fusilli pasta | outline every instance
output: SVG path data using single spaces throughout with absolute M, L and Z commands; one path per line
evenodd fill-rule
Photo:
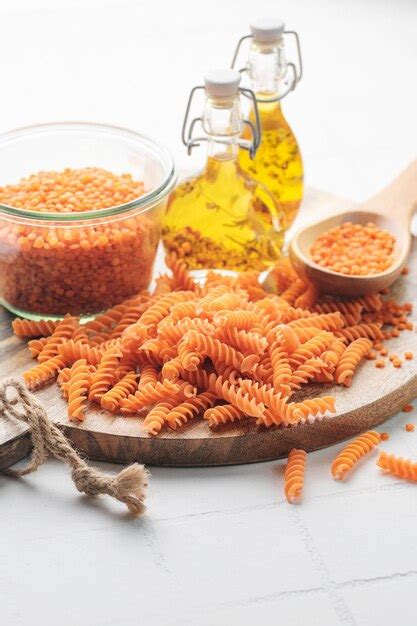
M 405 479 L 413 481 L 417 481 L 417 463 L 410 460 L 395 456 L 394 454 L 388 454 L 385 452 L 381 452 L 377 461 L 378 466 L 385 471 L 399 478 Z
M 80 359 L 73 364 L 70 371 L 68 383 L 68 416 L 70 420 L 77 420 L 82 421 L 85 419 L 85 415 L 84 411 L 87 400 L 87 396 L 91 381 L 91 374 L 86 359 Z
M 183 341 L 194 350 L 196 351 L 197 355 L 203 355 L 222 362 L 227 365 L 232 365 L 234 368 L 243 372 L 250 370 L 259 360 L 258 355 L 244 355 L 229 345 L 209 336 L 204 335 L 195 331 L 188 331 L 185 336 Z M 186 369 L 190 369 L 185 363 L 185 356 L 183 359 L 180 354 L 180 359 Z M 202 359 L 198 356 L 198 361 Z
M 190 420 L 198 415 L 202 415 L 208 408 L 213 406 L 217 400 L 217 396 L 210 392 L 204 392 L 188 399 L 177 406 L 173 407 L 171 411 L 166 416 L 166 421 L 169 427 L 174 430 L 182 426 Z
M 351 384 L 353 374 L 360 362 L 362 360 L 372 347 L 372 343 L 369 339 L 361 338 L 353 341 L 345 350 L 341 356 L 335 372 L 335 379 L 337 383 L 347 386 Z
M 137 380 L 137 374 L 133 371 L 128 373 L 115 384 L 112 388 L 102 395 L 100 401 L 102 408 L 114 413 L 120 406 L 121 400 L 126 398 L 137 390 L 138 385 Z
M 57 356 L 47 361 L 41 363 L 25 372 L 23 375 L 25 381 L 30 390 L 43 385 L 56 376 L 59 370 L 63 368 L 65 364 L 61 357 Z
M 273 386 L 277 392 L 288 393 L 291 379 L 292 370 L 289 361 L 288 355 L 278 342 L 274 342 L 269 348 L 269 352 L 272 368 L 272 382 Z
M 349 385 L 357 366 L 375 341 L 375 350 L 387 351 L 379 339 L 390 337 L 392 331 L 381 325 L 392 325 L 394 336 L 413 326 L 407 320 L 412 305 L 402 305 L 375 295 L 352 299 L 318 296 L 313 287 L 297 278 L 289 260 L 280 261 L 274 273 L 277 289 L 284 297 L 264 291 L 255 273 L 245 273 L 235 277 L 208 272 L 205 285 L 201 285 L 193 280 L 181 260 L 171 257 L 168 261 L 172 274 L 161 276 L 153 293 L 141 292 L 84 324 L 69 315 L 60 322 L 17 320 L 13 323 L 17 336 L 38 337 L 27 344 L 32 355 L 44 361 L 24 374 L 30 387 L 41 386 L 57 375 L 64 397 L 69 395 L 71 372 L 83 366 L 84 385 L 78 395 L 73 396 L 70 412 L 77 420 L 84 414 L 85 395 L 106 410 L 140 417 L 149 412 L 144 428 L 149 434 L 158 434 L 164 425 L 177 429 L 199 414 L 210 427 L 248 418 L 253 425 L 286 427 L 310 422 L 335 413 L 334 396 L 312 397 L 308 383 L 336 383 Z
M 12 323 L 13 332 L 16 336 L 21 338 L 34 337 L 49 337 L 54 331 L 59 322 L 47 320 L 42 320 L 36 321 L 25 319 L 16 318 Z
M 40 337 L 42 338 L 29 340 L 28 343 L 28 347 L 30 354 L 32 358 L 37 358 L 45 346 L 48 341 L 48 337 Z
M 295 503 L 300 501 L 302 496 L 304 481 L 305 468 L 307 453 L 303 450 L 293 448 L 289 453 L 284 475 L 285 484 L 284 487 L 284 491 L 286 498 L 289 503 Z
M 111 387 L 115 381 L 115 371 L 123 354 L 118 347 L 115 348 L 111 348 L 104 353 L 95 373 L 92 378 L 88 398 L 91 401 L 101 402 L 100 401 L 102 397 Z
M 330 413 L 334 414 L 336 412 L 335 405 L 335 398 L 332 396 L 324 396 L 311 399 L 306 399 L 300 402 L 293 404 L 291 416 L 293 423 L 312 421 L 318 417 L 324 417 L 326 413 Z
M 182 261 L 178 259 L 175 253 L 172 253 L 166 256 L 166 263 L 172 272 L 173 276 L 172 278 L 173 288 L 183 290 L 190 291 L 194 291 L 198 292 L 199 290 L 198 286 L 190 275 L 187 269 L 187 265 Z
M 343 480 L 346 476 L 354 467 L 361 457 L 365 456 L 367 453 L 380 443 L 381 439 L 380 434 L 375 431 L 369 431 L 355 439 L 345 446 L 332 463 L 331 470 L 332 475 L 335 480 Z
M 213 320 L 216 325 L 225 328 L 234 328 L 238 330 L 250 330 L 259 320 L 259 316 L 256 312 L 248 310 L 242 311 L 220 311 L 214 314 Z
M 78 319 L 67 315 L 62 321 L 58 323 L 52 335 L 48 339 L 44 347 L 38 356 L 38 362 L 44 362 L 57 355 L 58 346 L 65 342 L 72 337 L 78 324 Z
M 96 347 L 90 347 L 90 345 L 77 342 L 70 340 L 62 344 L 57 347 L 58 355 L 66 365 L 71 365 L 80 358 L 86 359 L 88 364 L 97 365 L 101 361 L 104 351 Z
M 216 338 L 224 342 L 245 354 L 254 354 L 256 355 L 261 354 L 266 350 L 268 343 L 266 338 L 261 336 L 257 333 L 250 332 L 243 330 L 239 330 L 236 328 L 227 326 L 219 328 L 216 332 Z
M 223 405 L 219 405 L 213 408 L 207 409 L 204 413 L 203 418 L 207 420 L 210 428 L 214 428 L 222 424 L 231 423 L 242 419 L 246 417 L 246 413 L 231 404 L 225 404 Z
M 380 329 L 380 324 L 375 323 L 363 324 L 364 323 L 356 325 L 341 329 L 335 332 L 336 337 L 344 337 L 351 342 L 362 337 L 369 338 L 374 340 L 378 340 L 383 339 L 383 334 Z
M 334 339 L 334 335 L 327 331 L 323 331 L 304 343 L 295 351 L 289 356 L 289 363 L 293 369 L 297 369 L 305 361 L 315 356 L 320 356 L 331 344 Z
M 294 304 L 297 299 L 304 293 L 306 289 L 306 285 L 304 282 L 297 278 L 290 286 L 286 288 L 281 295 L 281 298 L 286 301 L 290 304 Z

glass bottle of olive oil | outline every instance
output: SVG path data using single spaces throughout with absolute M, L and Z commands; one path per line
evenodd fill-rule
M 183 141 L 189 150 L 207 140 L 208 154 L 206 165 L 201 173 L 180 183 L 170 196 L 163 224 L 163 241 L 166 251 L 176 253 L 187 265 L 196 278 L 203 278 L 208 270 L 227 272 L 254 270 L 261 272 L 268 269 L 280 258 L 285 226 L 284 216 L 276 199 L 264 185 L 254 180 L 241 169 L 238 160 L 238 149 L 248 153 L 249 160 L 255 153 L 260 140 L 259 121 L 255 97 L 251 91 L 240 89 L 240 74 L 232 69 L 210 73 L 206 76 L 204 86 L 194 88 L 190 95 L 183 127 Z M 193 97 L 197 90 L 203 90 L 205 98 L 203 113 L 188 126 L 188 119 Z M 253 120 L 244 120 L 239 99 L 243 96 L 251 97 L 253 104 Z M 199 123 L 203 131 L 202 136 L 194 136 Z M 248 132 L 242 138 L 243 130 L 247 126 Z
M 281 100 L 296 87 L 301 77 L 302 67 L 298 35 L 293 31 L 285 31 L 284 23 L 279 20 L 268 18 L 251 23 L 251 34 L 242 38 L 237 47 L 233 61 L 234 66 L 242 41 L 246 39 L 251 40 L 247 63 L 243 71 L 247 72 L 251 88 L 256 96 L 261 127 L 262 139 L 255 157 L 251 160 L 245 151 L 239 149 L 239 163 L 242 169 L 255 179 L 264 184 L 275 196 L 285 213 L 287 226 L 291 225 L 296 215 L 303 196 L 303 162 L 295 136 L 285 118 L 281 106 Z M 294 36 L 298 55 L 298 65 L 286 61 L 284 36 Z M 255 117 L 252 109 L 250 119 Z

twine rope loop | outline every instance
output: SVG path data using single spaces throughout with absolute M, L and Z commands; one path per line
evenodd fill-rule
M 125 468 L 116 475 L 111 475 L 89 465 L 72 446 L 61 430 L 48 418 L 45 409 L 29 391 L 21 381 L 13 378 L 0 383 L 0 414 L 5 417 L 9 416 L 27 424 L 30 430 L 33 445 L 33 449 L 29 461 L 23 468 L 15 470 L 8 469 L 3 472 L 14 477 L 21 477 L 33 472 L 51 455 L 69 465 L 73 481 L 79 492 L 92 496 L 105 494 L 115 498 L 125 504 L 133 515 L 142 515 L 146 509 L 144 502 L 149 474 L 143 465 L 135 463 Z

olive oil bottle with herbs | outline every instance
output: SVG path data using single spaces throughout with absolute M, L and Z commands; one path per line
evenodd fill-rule
M 298 211 L 303 195 L 303 162 L 295 136 L 284 116 L 281 105 L 282 99 L 297 86 L 302 74 L 302 65 L 299 41 L 297 33 L 293 31 L 286 31 L 283 21 L 270 18 L 256 21 L 251 24 L 251 34 L 241 38 L 236 49 L 232 65 L 236 64 L 242 41 L 250 40 L 250 46 L 246 64 L 241 70 L 248 78 L 250 87 L 255 94 L 262 135 L 260 145 L 254 158 L 250 159 L 246 151 L 240 149 L 238 158 L 241 168 L 252 177 L 265 185 L 274 195 L 285 214 L 287 227 L 291 225 Z M 296 63 L 288 62 L 286 57 L 285 42 L 289 37 L 293 37 L 296 47 L 298 59 Z M 253 107 L 249 118 L 253 123 L 256 113 Z M 245 128 L 243 137 L 249 132 Z
M 180 183 L 172 193 L 169 199 L 163 226 L 163 242 L 167 252 L 175 252 L 186 264 L 195 277 L 203 279 L 207 271 L 214 270 L 224 273 L 251 270 L 262 272 L 271 267 L 280 258 L 286 224 L 284 214 L 275 196 L 264 185 L 242 169 L 240 153 L 244 152 L 250 164 L 261 141 L 256 99 L 250 90 L 240 88 L 240 74 L 232 69 L 209 73 L 205 78 L 204 86 L 196 87 L 191 91 L 183 127 L 183 141 L 189 152 L 203 141 L 208 145 L 207 162 L 202 172 Z M 188 120 L 193 98 L 198 90 L 204 93 L 203 112 L 188 125 Z M 252 104 L 252 119 L 244 120 L 241 109 L 241 97 L 250 97 Z M 200 126 L 200 134 L 196 134 Z

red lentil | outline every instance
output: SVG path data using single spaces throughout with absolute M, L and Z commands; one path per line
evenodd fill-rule
M 408 413 L 412 412 L 414 409 L 413 405 L 409 403 L 403 407 L 402 411 Z
M 365 225 L 346 222 L 318 236 L 311 249 L 312 260 L 319 265 L 339 273 L 351 275 L 369 275 L 378 273 L 387 269 L 392 265 L 395 240 L 394 236 L 387 231 L 380 229 L 372 222 Z
M 383 441 L 385 441 L 389 439 L 389 434 L 386 432 L 382 432 L 384 433 L 380 433 L 380 439 Z
M 405 430 L 409 432 L 411 432 L 415 430 L 415 425 L 411 423 L 407 423 L 405 426 Z
M 385 361 L 381 360 L 383 359 L 379 359 L 375 361 L 375 367 L 380 368 L 384 368 L 385 366 Z
M 408 351 L 404 353 L 404 356 L 406 360 L 412 360 L 414 357 L 413 353 L 409 351 Z
M 50 315 L 63 315 L 69 311 L 73 314 L 88 314 L 114 305 L 148 286 L 159 237 L 159 225 L 156 219 L 131 212 L 128 216 L 100 217 L 99 210 L 123 204 L 139 197 L 144 191 L 143 183 L 134 180 L 130 174 L 117 175 L 102 169 L 92 167 L 77 170 L 68 168 L 60 172 L 43 171 L 21 179 L 17 184 L 0 187 L 0 202 L 13 207 L 40 212 L 80 213 L 80 221 L 74 223 L 54 221 L 42 223 L 38 220 L 23 222 L 0 221 L 0 294 L 4 300 L 18 309 Z M 97 219 L 82 222 L 82 213 L 88 210 L 98 210 Z

